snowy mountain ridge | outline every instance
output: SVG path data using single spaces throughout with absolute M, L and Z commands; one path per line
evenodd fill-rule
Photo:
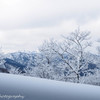
M 74 82 L 76 81 L 74 76 L 75 76 L 73 73 L 71 77 L 68 76 L 73 72 L 70 72 L 68 68 L 63 64 L 61 59 L 58 56 L 50 61 L 51 62 L 47 62 L 47 59 L 39 53 L 32 52 L 28 53 L 24 52 L 14 52 L 16 53 L 11 53 L 4 56 L 3 61 L 1 66 L 3 66 L 0 70 L 1 72 L 6 73 L 18 74 L 22 74 L 26 76 L 30 76 L 44 78 L 54 80 L 67 81 L 67 82 L 69 81 Z M 92 60 L 93 58 L 93 62 L 91 59 L 92 62 L 89 62 L 87 67 L 78 71 L 80 71 L 80 78 L 82 78 L 82 81 L 85 80 L 84 83 L 86 83 L 91 84 L 91 79 L 92 81 L 93 81 L 92 84 L 97 85 L 100 85 L 100 81 L 99 80 L 100 78 L 97 76 L 96 75 L 95 74 L 96 70 L 100 70 L 100 65 L 99 61 L 100 57 L 92 54 L 88 54 L 88 55 Z M 94 75 L 96 76 L 95 79 L 98 81 L 96 82 L 97 81 L 94 82 L 92 79 L 95 77 L 92 75 Z M 65 59 L 67 59 L 67 56 L 65 56 Z M 87 77 L 91 78 L 89 80 Z M 88 76 L 88 75 L 90 75 L 89 74 L 93 76 Z M 87 78 L 86 79 L 84 79 L 85 77 Z

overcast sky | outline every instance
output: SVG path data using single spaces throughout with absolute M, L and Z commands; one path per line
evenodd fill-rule
M 51 38 L 54 38 L 59 39 L 61 34 L 67 34 L 73 31 L 79 26 L 80 26 L 82 30 L 86 30 L 91 31 L 92 35 L 94 39 L 92 40 L 98 40 L 96 39 L 100 38 L 100 0 L 0 0 L 0 44 L 4 52 L 8 52 L 23 51 L 32 51 L 37 50 L 38 46 L 42 44 L 43 40 Z

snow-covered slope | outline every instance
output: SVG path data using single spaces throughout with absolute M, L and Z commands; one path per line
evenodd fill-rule
M 30 77 L 25 76 L 15 75 L 0 73 L 0 100 L 7 100 L 7 98 L 3 97 L 4 95 L 8 96 L 16 96 L 21 95 L 19 96 L 24 96 L 24 98 L 18 98 L 14 99 L 13 97 L 9 97 L 11 98 L 8 100 L 23 100 L 21 99 L 26 100 L 100 100 L 100 87 L 96 86 L 86 85 L 80 84 L 68 83 L 55 81 L 43 79 L 36 78 Z

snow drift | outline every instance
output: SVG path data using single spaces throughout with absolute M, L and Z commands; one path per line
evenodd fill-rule
M 21 99 L 26 100 L 100 100 L 100 87 L 96 86 L 86 85 L 80 84 L 68 83 L 56 81 L 49 80 L 36 78 L 30 77 L 25 76 L 15 75 L 0 73 L 0 100 L 8 100 L 6 99 L 13 100 L 23 100 Z M 7 98 L 3 97 L 4 95 L 9 96 L 17 96 L 19 95 L 25 97 L 23 98 Z

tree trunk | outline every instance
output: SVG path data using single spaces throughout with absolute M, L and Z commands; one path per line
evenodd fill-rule
M 77 83 L 80 83 L 80 78 L 78 73 L 77 76 Z

